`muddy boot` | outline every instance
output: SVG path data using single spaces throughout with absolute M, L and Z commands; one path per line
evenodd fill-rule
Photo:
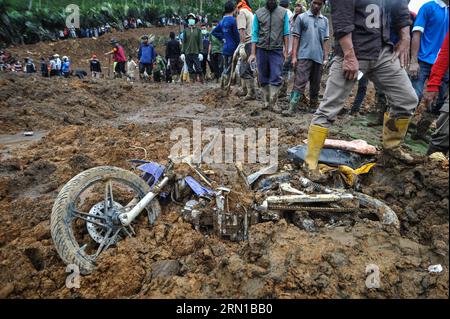
M 263 98 L 263 110 L 269 109 L 270 107 L 270 87 L 271 86 L 267 85 L 263 87 L 262 86 Z
M 227 87 L 229 81 L 229 77 L 226 75 L 222 75 L 221 84 L 221 88 L 224 89 Z
M 204 79 L 203 74 L 197 74 L 197 81 L 201 83 L 202 85 L 204 83 Z
M 404 140 L 406 136 L 410 122 L 411 118 L 395 119 L 390 117 L 388 113 L 385 113 L 384 119 L 383 134 L 383 154 L 390 156 L 396 159 L 406 163 L 413 163 L 414 160 L 412 156 L 403 150 L 400 146 Z
M 300 100 L 301 94 L 298 92 L 293 91 L 291 94 L 290 105 L 289 109 L 287 111 L 283 111 L 282 115 L 286 117 L 291 117 L 295 116 L 297 109 L 298 104 Z
M 243 79 L 241 79 L 241 89 L 238 91 L 237 96 L 240 97 L 244 97 L 248 95 L 248 93 L 247 80 Z
M 311 99 L 309 103 L 309 112 L 311 113 L 315 113 L 319 107 L 320 105 L 319 101 L 317 100 L 319 99 Z
M 318 164 L 321 151 L 325 143 L 325 141 L 328 135 L 329 130 L 320 126 L 316 125 L 311 125 L 309 129 L 308 138 L 308 149 L 307 154 L 305 160 L 305 164 L 308 170 L 312 171 L 316 171 L 318 167 Z
M 245 82 L 246 82 L 247 94 L 244 98 L 245 101 L 249 101 L 256 100 L 256 87 L 254 79 L 246 79 Z
M 281 109 L 278 105 L 279 92 L 281 87 L 279 86 L 270 85 L 269 88 L 270 86 L 269 92 L 270 90 L 270 109 L 274 112 L 280 114 L 281 114 L 282 110 Z
M 414 140 L 422 140 L 428 142 L 427 135 L 429 129 L 433 121 L 433 115 L 427 112 L 425 112 L 422 117 L 417 124 L 416 131 L 411 137 Z
M 283 79 L 283 80 L 282 84 L 280 88 L 278 97 L 281 99 L 283 99 L 287 97 L 287 95 L 288 83 L 286 79 Z
M 191 83 L 195 83 L 196 77 L 196 75 L 194 74 L 189 74 L 189 79 Z

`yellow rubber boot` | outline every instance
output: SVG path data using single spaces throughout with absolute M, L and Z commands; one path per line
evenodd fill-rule
M 384 154 L 394 158 L 408 164 L 414 164 L 414 159 L 412 156 L 402 149 L 401 145 L 404 140 L 406 136 L 411 119 L 409 118 L 398 119 L 390 118 L 389 114 L 386 113 L 384 117 L 383 138 L 383 142 Z
M 411 118 L 398 119 L 390 118 L 389 114 L 385 113 L 384 117 L 383 136 L 383 146 L 385 150 L 393 149 L 399 146 L 404 140 L 407 133 Z
M 316 170 L 318 166 L 318 163 L 321 151 L 323 147 L 329 131 L 328 129 L 315 125 L 311 125 L 309 129 L 308 140 L 308 150 L 305 161 L 308 169 L 312 171 Z

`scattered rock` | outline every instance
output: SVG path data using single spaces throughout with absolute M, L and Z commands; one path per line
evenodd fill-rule
M 175 276 L 179 274 L 181 267 L 180 263 L 178 261 L 174 260 L 166 260 L 164 261 L 160 261 L 153 263 L 151 267 L 152 269 L 151 275 L 151 279 L 162 277 L 160 278 Z
M 13 293 L 14 289 L 14 285 L 11 283 L 6 283 L 6 285 L 2 288 L 0 288 L 0 299 L 5 299 L 7 298 Z

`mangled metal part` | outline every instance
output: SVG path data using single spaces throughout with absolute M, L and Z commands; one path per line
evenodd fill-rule
M 247 177 L 247 182 L 250 186 L 254 184 L 261 176 L 265 175 L 269 175 L 274 174 L 277 172 L 278 168 L 278 164 L 274 164 L 267 167 L 263 168 L 257 172 L 256 172 L 252 174 Z
M 280 184 L 280 190 L 284 191 L 283 192 L 295 194 L 300 195 L 305 195 L 305 193 L 299 190 L 294 188 L 288 183 L 284 183 Z
M 336 194 L 322 194 L 300 195 L 274 196 L 271 196 L 267 198 L 268 205 L 281 205 L 300 204 L 323 203 L 331 203 L 354 199 L 354 195 L 347 193 L 340 194 L 334 193 Z
M 145 173 L 142 177 L 147 183 L 150 187 L 152 189 L 154 188 L 160 179 L 163 175 L 165 171 L 166 167 L 157 163 L 152 162 L 148 162 L 138 167 L 138 169 L 141 171 Z
M 355 192 L 354 195 L 359 201 L 361 205 L 367 207 L 375 209 L 375 213 L 383 225 L 391 225 L 399 229 L 400 227 L 400 223 L 397 215 L 391 208 L 381 201 L 364 194 Z
M 317 192 L 329 194 L 336 192 L 332 190 L 319 184 L 315 183 L 308 179 L 304 177 L 300 177 L 300 179 L 299 180 L 302 187 L 308 190 L 308 192 Z
M 194 226 L 195 230 L 200 231 L 204 229 L 212 228 L 214 224 L 213 217 L 213 210 L 208 207 L 209 203 L 201 198 L 199 201 L 193 200 L 188 201 L 182 210 L 182 216 L 184 220 Z
M 190 176 L 189 176 L 185 178 L 185 180 L 187 184 L 195 194 L 199 197 L 206 197 L 212 199 L 211 197 L 214 196 L 215 192 L 210 189 L 203 186 L 192 177 Z
M 219 238 L 236 242 L 248 239 L 248 225 L 249 223 L 247 210 L 244 209 L 243 214 L 229 210 L 228 195 L 232 190 L 225 188 L 219 188 L 216 197 L 216 206 L 213 220 L 215 233 Z

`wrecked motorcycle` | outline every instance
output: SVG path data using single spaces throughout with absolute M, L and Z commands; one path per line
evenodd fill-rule
M 199 166 L 193 165 L 189 159 L 183 161 L 201 182 L 186 173 L 181 177 L 176 175 L 174 163 L 170 158 L 166 166 L 157 163 L 144 161 L 132 161 L 140 172 L 140 176 L 124 169 L 112 167 L 99 167 L 88 170 L 75 177 L 62 188 L 55 202 L 51 217 L 51 232 L 53 241 L 60 256 L 66 264 L 76 264 L 82 274 L 88 274 L 92 272 L 100 255 L 126 237 L 132 237 L 136 235 L 134 227 L 145 211 L 149 224 L 153 225 L 161 213 L 160 203 L 166 203 L 170 201 L 183 206 L 181 216 L 199 231 L 207 229 L 219 238 L 232 241 L 240 241 L 247 240 L 249 227 L 260 222 L 278 220 L 283 217 L 299 213 L 350 214 L 357 212 L 360 207 L 370 207 L 373 213 L 377 215 L 382 224 L 400 227 L 396 213 L 383 203 L 363 194 L 326 188 L 300 176 L 299 184 L 302 191 L 293 187 L 287 178 L 287 172 L 261 180 L 261 187 L 258 191 L 263 200 L 244 204 L 240 193 L 225 187 L 220 187 L 203 172 Z M 272 174 L 273 170 L 269 167 L 247 177 L 240 168 L 236 167 L 251 194 L 253 185 L 262 175 Z M 280 181 L 273 184 L 267 181 L 276 178 Z M 276 185 L 277 191 L 269 189 Z
M 153 225 L 161 212 L 160 201 L 171 200 L 180 205 L 188 198 L 197 198 L 188 200 L 182 211 L 183 218 L 194 225 L 197 230 L 204 225 L 213 226 L 222 238 L 236 241 L 245 240 L 246 229 L 241 229 L 237 225 L 248 224 L 245 208 L 238 204 L 232 208 L 233 214 L 228 214 L 230 207 L 227 197 L 232 190 L 224 187 L 218 187 L 214 190 L 204 186 L 190 176 L 177 179 L 174 173 L 174 164 L 170 159 L 167 166 L 152 162 L 140 161 L 131 161 L 136 164 L 142 164 L 137 168 L 142 172 L 141 176 L 120 168 L 112 167 L 98 167 L 83 172 L 68 182 L 61 190 L 54 204 L 51 216 L 51 234 L 59 255 L 66 264 L 78 265 L 82 274 L 88 274 L 92 272 L 101 253 L 127 236 L 131 237 L 136 234 L 133 225 L 142 213 L 146 212 L 149 224 Z M 187 163 L 190 168 L 199 176 L 203 183 L 211 187 L 211 180 L 194 165 Z M 214 206 L 214 217 L 209 214 L 202 214 L 201 210 Z M 235 211 L 243 211 L 238 221 Z

